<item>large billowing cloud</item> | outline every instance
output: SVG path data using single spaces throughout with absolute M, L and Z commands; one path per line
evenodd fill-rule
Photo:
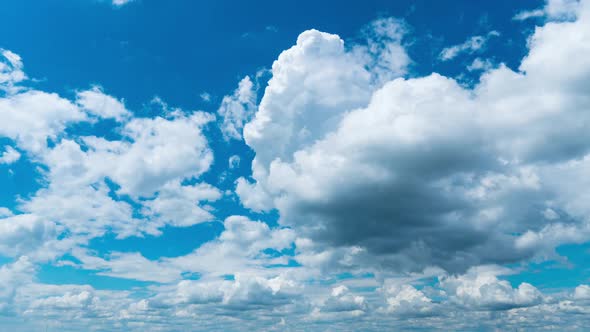
M 318 243 L 338 247 L 358 246 L 369 251 L 382 265 L 403 270 L 419 270 L 432 264 L 452 271 L 460 271 L 477 264 L 514 262 L 540 253 L 548 255 L 557 244 L 589 240 L 588 211 L 582 202 L 588 194 L 583 174 L 588 166 L 590 106 L 586 87 L 590 84 L 590 10 L 588 4 L 579 5 L 576 22 L 548 23 L 537 29 L 530 39 L 530 50 L 516 71 L 503 66 L 486 71 L 473 89 L 463 87 L 453 79 L 436 74 L 410 79 L 399 78 L 377 85 L 357 52 L 347 50 L 338 36 L 312 31 L 302 33 L 296 45 L 284 52 L 274 64 L 271 79 L 253 121 L 247 124 L 244 131 L 245 140 L 257 153 L 252 167 L 254 184 L 240 178 L 237 188 L 244 204 L 254 209 L 278 208 L 282 224 L 292 226 Z

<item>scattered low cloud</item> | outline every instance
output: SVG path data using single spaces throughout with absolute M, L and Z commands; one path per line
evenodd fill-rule
M 580 0 L 548 0 L 543 8 L 539 9 L 528 10 L 520 12 L 513 17 L 513 20 L 522 21 L 534 18 L 546 18 L 550 20 L 571 20 L 575 19 L 578 12 L 579 12 Z
M 469 54 L 479 51 L 484 48 L 489 39 L 493 37 L 498 37 L 500 34 L 496 31 L 490 31 L 487 35 L 483 36 L 474 36 L 465 41 L 464 43 L 444 48 L 440 53 L 439 58 L 443 61 L 447 61 L 451 60 L 464 53 Z

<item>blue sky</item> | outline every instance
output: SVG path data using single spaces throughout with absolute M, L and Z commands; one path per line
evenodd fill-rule
M 590 71 L 590 2 L 573 0 L 475 2 L 393 1 L 208 2 L 145 0 L 58 0 L 54 1 L 10 0 L 0 4 L 0 10 L 0 114 L 0 331 L 119 331 L 306 330 L 486 330 L 525 329 L 585 330 L 590 312 L 590 210 L 587 206 L 590 153 L 588 123 Z

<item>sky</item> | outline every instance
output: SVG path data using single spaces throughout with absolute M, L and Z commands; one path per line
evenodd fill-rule
M 0 8 L 0 119 L 0 331 L 390 331 L 452 330 L 469 331 L 528 330 L 584 331 L 590 324 L 590 46 L 590 0 L 464 1 L 399 0 L 323 1 L 4 0 Z

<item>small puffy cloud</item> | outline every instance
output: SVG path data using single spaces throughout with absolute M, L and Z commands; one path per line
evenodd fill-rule
M 575 288 L 573 296 L 574 299 L 579 300 L 590 300 L 590 286 L 586 285 L 579 285 L 579 286 Z
M 5 207 L 0 207 L 0 218 L 8 217 L 13 216 L 13 212 L 9 209 Z
M 125 107 L 124 103 L 111 96 L 105 94 L 101 87 L 93 87 L 92 89 L 78 92 L 77 94 L 76 103 L 85 111 L 101 118 L 112 118 L 118 121 L 120 121 L 130 116 L 130 112 Z
M 240 164 L 241 159 L 239 155 L 232 155 L 228 160 L 228 165 L 230 169 L 238 168 Z
M 237 273 L 233 280 L 216 279 L 198 280 L 184 280 L 171 287 L 162 287 L 160 293 L 151 300 L 150 304 L 154 306 L 174 307 L 191 311 L 191 305 L 197 305 L 202 307 L 207 306 L 214 307 L 229 315 L 239 311 L 244 315 L 251 310 L 258 312 L 262 310 L 277 310 L 282 307 L 292 305 L 295 300 L 300 298 L 301 286 L 295 282 L 283 276 L 265 277 L 252 274 Z
M 112 0 L 112 4 L 115 6 L 119 7 L 130 3 L 136 0 Z
M 0 155 L 0 164 L 11 164 L 19 160 L 21 156 L 21 154 L 11 146 L 5 146 L 4 149 L 4 153 L 3 151 Z
M 365 298 L 362 296 L 353 294 L 349 289 L 349 288 L 343 285 L 342 285 L 332 288 L 331 294 L 324 302 L 321 307 L 321 312 L 358 312 L 359 314 L 367 309 L 367 304 Z
M 0 88 L 8 92 L 0 98 L 0 117 L 3 121 L 0 125 L 0 136 L 8 137 L 15 141 L 19 149 L 25 150 L 36 155 L 44 153 L 47 149 L 47 140 L 56 141 L 66 128 L 71 124 L 90 121 L 89 114 L 101 119 L 108 118 L 115 118 L 119 121 L 129 114 L 120 101 L 103 93 L 101 89 L 95 88 L 87 91 L 79 92 L 75 103 L 56 94 L 27 88 L 19 85 L 26 77 L 22 71 L 23 65 L 20 57 L 16 54 L 6 50 L 2 50 L 2 55 L 6 61 L 0 61 Z
M 521 283 L 517 288 L 513 288 L 508 281 L 498 279 L 497 275 L 503 271 L 492 267 L 479 267 L 470 269 L 465 275 L 444 277 L 441 281 L 441 285 L 447 292 L 451 300 L 469 309 L 507 310 L 513 308 L 533 306 L 542 303 L 544 297 L 539 290 L 533 286 L 527 283 Z
M 405 284 L 400 285 L 395 283 L 386 283 L 381 289 L 387 303 L 387 306 L 382 309 L 384 312 L 401 316 L 412 317 L 427 316 L 435 314 L 437 308 L 436 304 L 421 291 L 411 285 Z
M 23 70 L 23 63 L 21 57 L 17 54 L 14 53 L 9 50 L 3 49 L 0 48 L 0 89 L 10 93 L 15 91 L 14 85 L 26 79 L 26 75 Z
M 212 98 L 212 97 L 209 93 L 205 92 L 203 92 L 198 96 L 205 102 L 210 102 Z
M 240 81 L 237 89 L 230 95 L 224 97 L 220 106 L 217 112 L 222 120 L 221 126 L 221 130 L 226 140 L 233 139 L 240 140 L 242 137 L 242 132 L 244 124 L 250 120 L 256 109 L 256 89 L 252 81 L 248 75 Z
M 271 210 L 273 206 L 272 197 L 261 187 L 251 183 L 247 180 L 243 178 L 239 178 L 236 182 L 236 187 L 235 192 L 240 198 L 241 203 L 248 208 L 258 212 Z
M 500 36 L 497 31 L 490 31 L 487 35 L 483 36 L 474 36 L 465 41 L 464 43 L 448 47 L 443 49 L 438 57 L 443 61 L 451 60 L 459 55 L 463 53 L 471 54 L 480 50 L 484 47 L 490 37 Z
M 471 64 L 467 66 L 467 70 L 470 71 L 487 71 L 495 67 L 494 63 L 488 59 L 475 58 Z
M 181 180 L 199 176 L 209 168 L 213 160 L 213 156 L 202 130 L 204 125 L 213 120 L 212 116 L 198 112 L 191 115 L 176 115 L 169 119 L 159 118 L 136 118 L 125 124 L 122 133 L 126 139 L 119 141 L 109 141 L 103 138 L 90 136 L 82 138 L 82 144 L 65 139 L 47 155 L 45 162 L 50 168 L 48 176 L 52 183 L 58 183 L 65 185 L 93 184 L 106 176 L 120 186 L 120 192 L 134 196 L 149 196 L 171 180 Z
M 176 227 L 185 227 L 206 221 L 214 220 L 214 216 L 208 211 L 203 208 L 199 203 L 214 201 L 220 198 L 221 194 L 219 190 L 207 184 L 201 184 L 181 186 L 177 181 L 165 184 L 159 191 L 157 197 L 152 200 L 147 200 L 143 202 L 144 206 L 143 214 L 150 217 L 153 220 L 157 220 L 162 225 L 170 225 Z

